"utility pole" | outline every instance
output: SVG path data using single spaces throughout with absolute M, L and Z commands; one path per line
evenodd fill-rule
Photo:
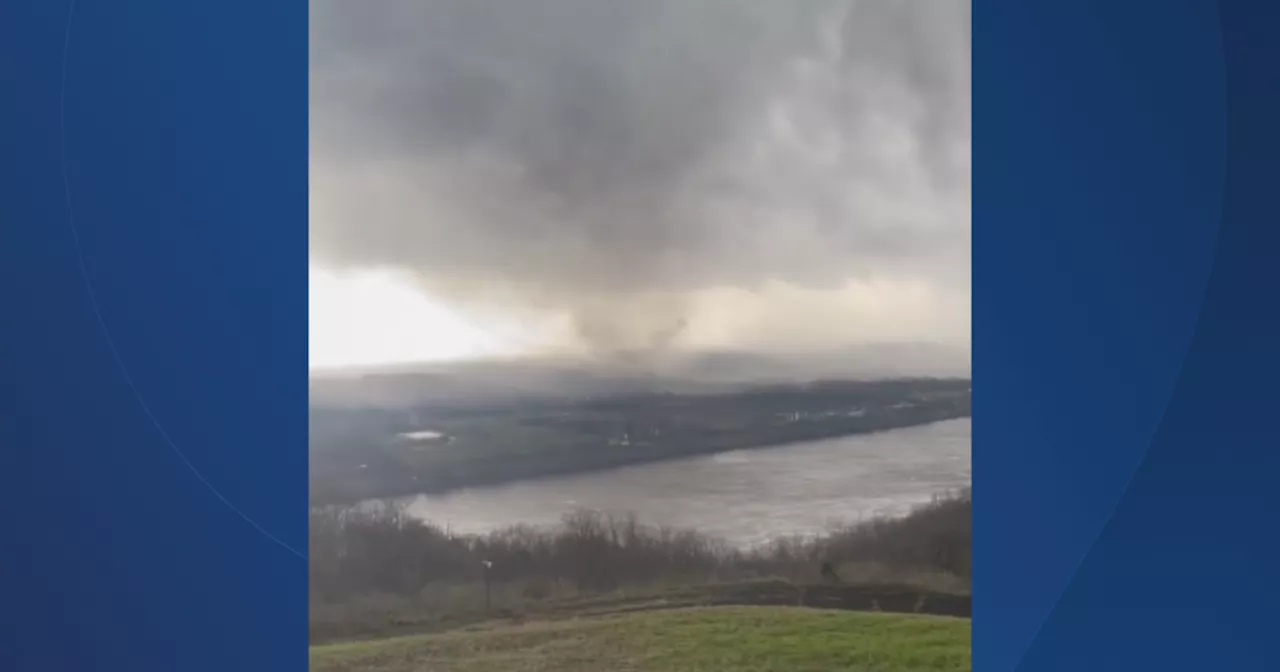
M 490 614 L 491 602 L 491 590 L 490 571 L 492 566 L 492 562 L 488 560 L 483 560 L 482 563 L 485 594 L 485 611 L 486 617 Z

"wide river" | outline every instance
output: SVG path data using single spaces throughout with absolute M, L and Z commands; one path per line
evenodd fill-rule
M 746 546 L 787 535 L 819 533 L 836 524 L 882 515 L 899 515 L 939 493 L 968 487 L 971 479 L 971 422 L 968 418 L 885 432 L 673 460 L 575 475 L 540 479 L 452 492 L 441 495 L 421 495 L 401 500 L 410 514 L 447 526 L 458 532 L 483 532 L 517 523 L 544 525 L 557 523 L 565 513 L 583 507 L 611 513 L 634 512 L 644 523 L 691 528 Z

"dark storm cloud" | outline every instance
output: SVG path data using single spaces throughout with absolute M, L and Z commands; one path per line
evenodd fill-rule
M 648 0 L 312 0 L 313 257 L 335 266 L 398 266 L 415 271 L 435 294 L 452 298 L 568 310 L 587 341 L 657 347 L 678 335 L 687 308 L 681 294 L 708 286 L 751 286 L 769 280 L 824 286 L 851 277 L 890 275 L 968 287 L 969 9 L 960 0 Z

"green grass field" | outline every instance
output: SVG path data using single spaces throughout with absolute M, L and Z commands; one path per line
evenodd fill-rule
M 842 670 L 877 672 L 926 672 L 970 670 L 970 622 L 966 619 L 780 607 L 718 607 L 657 611 L 568 620 L 480 626 L 461 631 L 312 647 L 310 654 L 311 672 L 595 672 L 831 672 Z

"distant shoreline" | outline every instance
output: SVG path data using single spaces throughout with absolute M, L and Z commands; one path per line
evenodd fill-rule
M 973 417 L 969 408 L 952 412 L 942 411 L 929 418 L 883 418 L 883 423 L 873 428 L 853 430 L 812 427 L 791 436 L 739 443 L 732 442 L 658 454 L 645 452 L 609 456 L 605 459 L 588 460 L 575 465 L 558 464 L 549 466 L 545 471 L 516 476 L 487 478 L 480 476 L 473 481 L 465 484 L 418 487 L 395 487 L 389 484 L 378 492 L 348 497 L 335 497 L 314 499 L 311 505 L 315 507 L 338 506 L 353 506 L 368 502 L 405 499 L 420 496 L 437 496 L 477 488 L 490 487 L 608 471 L 614 469 L 747 450 L 767 449 L 799 444 L 908 429 Z

